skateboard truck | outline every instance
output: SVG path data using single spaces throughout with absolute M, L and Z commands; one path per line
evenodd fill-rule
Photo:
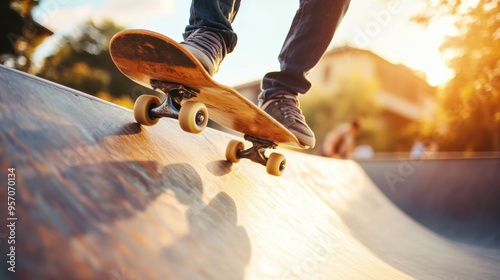
M 268 160 L 268 159 L 265 155 L 265 151 L 268 149 L 274 149 L 277 145 L 272 142 L 263 140 L 246 135 L 244 137 L 245 140 L 252 142 L 253 146 L 251 148 L 244 150 L 238 150 L 236 156 L 239 158 L 246 158 L 254 162 L 259 163 L 265 166 Z
M 245 158 L 265 166 L 268 173 L 272 175 L 279 176 L 283 173 L 286 166 L 286 159 L 282 154 L 276 153 L 272 153 L 268 158 L 265 154 L 267 149 L 274 149 L 278 146 L 274 142 L 265 140 L 248 135 L 244 135 L 244 139 L 252 143 L 252 147 L 244 150 L 244 145 L 242 142 L 235 140 L 230 141 L 226 149 L 226 159 L 233 163 L 237 163 L 240 159 Z
M 163 91 L 167 98 L 162 102 L 157 96 L 151 95 L 143 95 L 138 98 L 134 104 L 134 116 L 137 122 L 143 125 L 151 126 L 154 125 L 163 117 L 178 119 L 181 127 L 184 131 L 192 133 L 201 133 L 207 125 L 208 121 L 208 111 L 206 107 L 203 103 L 191 101 L 184 101 L 181 108 L 181 102 L 185 99 L 189 99 L 197 96 L 200 92 L 193 89 L 188 88 L 182 85 L 178 84 L 155 80 L 150 80 L 151 88 Z
M 174 98 L 179 98 L 179 102 L 180 104 L 180 100 L 184 99 L 189 99 L 195 97 L 199 94 L 199 91 L 186 87 L 184 85 L 157 80 L 152 79 L 150 82 L 151 85 L 154 90 L 158 89 L 165 93 L 166 95 L 170 95 Z
M 166 94 L 166 99 L 157 107 L 152 108 L 150 111 L 150 116 L 154 118 L 159 118 L 166 117 L 171 118 L 178 119 L 181 101 L 184 99 L 189 99 L 197 96 L 199 92 L 195 90 L 191 89 L 179 84 L 170 83 L 162 81 L 154 80 L 150 81 L 151 86 L 154 90 L 158 89 Z

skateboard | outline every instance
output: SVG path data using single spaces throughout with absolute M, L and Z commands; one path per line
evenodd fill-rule
M 301 144 L 296 137 L 283 126 L 250 101 L 231 88 L 220 84 L 213 80 L 196 58 L 187 51 L 183 46 L 171 39 L 158 33 L 146 30 L 126 30 L 116 34 L 110 41 L 110 52 L 112 59 L 119 70 L 126 76 L 135 82 L 142 85 L 164 93 L 166 97 L 163 102 L 158 97 L 151 95 L 141 95 L 134 104 L 134 117 L 138 123 L 149 126 L 154 125 L 163 117 L 178 119 L 181 128 L 185 131 L 192 133 L 201 133 L 206 126 L 209 118 L 224 127 L 244 134 L 244 139 L 252 143 L 252 147 L 245 149 L 243 142 L 236 140 L 230 141 L 226 149 L 226 159 L 234 164 L 243 158 L 265 165 L 268 174 L 280 176 L 286 167 L 286 160 L 283 154 L 271 153 L 269 157 L 265 155 L 267 150 L 276 148 L 279 144 L 304 149 L 308 147 Z

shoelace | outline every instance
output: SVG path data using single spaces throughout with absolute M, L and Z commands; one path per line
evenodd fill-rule
M 274 101 L 274 105 L 281 113 L 285 119 L 288 119 L 292 118 L 295 120 L 302 122 L 303 118 L 302 111 L 297 107 L 297 100 L 286 97 L 278 97 L 276 101 Z
M 185 43 L 190 44 L 202 51 L 212 59 L 218 61 L 222 59 L 225 55 L 226 50 L 224 45 L 222 42 L 223 38 L 217 38 L 216 33 L 199 30 L 197 30 L 188 37 Z

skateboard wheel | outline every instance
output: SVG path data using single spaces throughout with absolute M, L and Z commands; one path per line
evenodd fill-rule
M 142 95 L 135 101 L 133 110 L 134 112 L 134 117 L 137 122 L 142 125 L 151 126 L 155 125 L 159 122 L 159 118 L 151 118 L 150 113 L 151 109 L 157 107 L 161 104 L 161 100 L 157 96 L 151 95 Z
M 286 159 L 284 155 L 277 153 L 272 153 L 268 159 L 266 165 L 266 170 L 268 174 L 276 176 L 281 176 L 283 173 L 285 169 L 286 165 Z
M 244 150 L 244 143 L 240 141 L 236 140 L 231 140 L 228 144 L 227 146 L 225 155 L 227 160 L 228 161 L 232 163 L 236 163 L 240 161 L 240 159 L 237 155 L 238 151 L 240 151 Z
M 184 103 L 181 108 L 179 114 L 179 123 L 182 129 L 187 132 L 194 133 L 200 133 L 204 130 L 207 125 L 208 121 L 208 111 L 206 107 L 203 103 L 197 102 L 193 102 L 189 101 Z

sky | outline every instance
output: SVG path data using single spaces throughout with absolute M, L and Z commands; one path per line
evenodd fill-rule
M 352 47 L 368 50 L 395 64 L 403 64 L 417 71 L 425 73 L 430 84 L 436 86 L 442 85 L 454 75 L 447 67 L 438 49 L 446 35 L 454 34 L 454 27 L 449 19 L 436 20 L 428 28 L 412 23 L 409 19 L 424 7 L 421 1 L 411 0 L 352 0 L 348 11 L 336 33 L 330 48 L 348 45 Z M 182 33 L 188 21 L 190 0 L 143 0 L 139 1 L 127 0 L 43 0 L 33 13 L 35 20 L 55 32 L 55 35 L 46 40 L 39 48 L 34 56 L 35 62 L 54 51 L 61 36 L 78 30 L 78 26 L 91 19 L 97 22 L 107 17 L 128 28 L 136 28 L 147 29 L 162 33 L 178 41 L 182 41 Z M 280 70 L 277 57 L 300 1 L 284 0 L 243 0 L 238 14 L 233 24 L 233 29 L 238 33 L 238 44 L 234 52 L 227 56 L 215 78 L 218 82 L 231 86 L 260 79 L 266 72 Z

